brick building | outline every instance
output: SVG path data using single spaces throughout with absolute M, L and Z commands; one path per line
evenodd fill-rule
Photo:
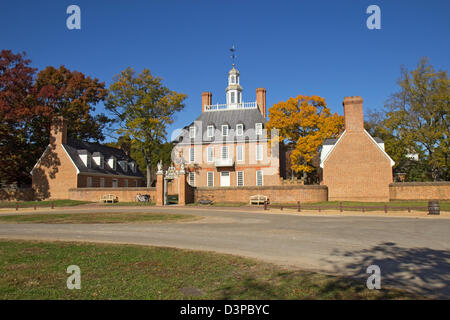
M 346 97 L 343 102 L 345 122 L 345 130 L 337 140 L 329 140 L 324 143 L 321 153 L 321 163 L 320 165 L 323 169 L 323 179 L 322 184 L 328 186 L 328 201 L 339 200 L 370 201 L 389 201 L 389 184 L 393 182 L 392 169 L 394 162 L 384 150 L 384 143 L 379 139 L 373 138 L 364 128 L 362 97 Z
M 280 185 L 280 169 L 278 142 L 270 144 L 265 128 L 266 122 L 266 91 L 263 87 L 256 89 L 256 102 L 242 102 L 242 88 L 240 84 L 240 74 L 233 64 L 233 68 L 228 72 L 228 85 L 226 89 L 226 104 L 212 104 L 212 94 L 208 92 L 202 92 L 202 113 L 194 122 L 187 126 L 175 140 L 173 155 L 179 162 L 185 163 L 188 184 L 198 187 L 235 187 Z
M 67 121 L 59 117 L 51 127 L 50 143 L 31 171 L 33 188 L 38 198 L 65 199 L 70 198 L 69 189 L 76 188 L 99 188 L 138 187 L 142 186 L 144 178 L 135 161 L 123 150 L 94 143 L 90 143 L 67 138 Z

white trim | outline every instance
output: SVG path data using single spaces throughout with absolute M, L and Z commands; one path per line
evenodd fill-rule
M 195 163 L 195 148 L 193 147 L 192 146 L 189 150 L 189 163 Z
M 263 144 L 256 144 L 255 147 L 255 160 L 258 161 L 262 161 L 263 159 L 263 150 L 264 152 Z M 258 151 L 259 147 L 261 151 L 260 154 L 258 152 Z M 258 153 L 260 156 L 261 157 L 258 157 Z
M 243 136 L 244 132 L 244 128 L 243 124 L 237 124 L 236 127 L 236 136 Z M 241 134 L 239 134 L 238 126 L 239 127 L 240 127 L 242 131 L 241 130 Z
M 241 162 L 245 161 L 244 148 L 245 145 L 239 144 L 240 145 L 236 145 L 236 160 L 237 162 Z M 241 148 L 242 154 L 242 159 L 239 159 L 238 156 L 239 154 L 238 149 Z
M 253 140 L 234 140 L 236 139 L 231 140 L 227 140 L 223 141 L 224 140 L 216 141 L 206 141 L 190 143 L 189 142 L 185 143 L 176 143 L 176 145 L 184 146 L 189 145 L 196 145 L 215 144 L 221 144 L 225 143 L 229 144 L 234 143 L 244 143 L 242 142 L 249 143 L 260 142 L 260 143 L 269 141 L 269 139 L 265 138 L 261 139 Z
M 263 123 L 255 123 L 255 134 L 258 135 L 258 136 L 263 134 Z
M 225 137 L 229 136 L 229 129 L 230 129 L 228 125 L 221 125 L 221 129 L 222 137 Z M 226 130 L 226 136 L 224 133 L 224 127 L 228 128 Z
M 364 132 L 370 139 L 380 150 L 388 159 L 390 161 L 391 167 L 395 165 L 395 163 L 392 159 L 375 140 L 365 129 Z M 323 168 L 325 161 L 329 158 L 330 154 L 334 151 L 335 148 L 342 139 L 346 132 L 346 130 L 344 130 L 344 131 L 337 141 L 333 146 L 329 152 L 327 154 L 323 160 L 320 164 L 320 167 Z
M 207 162 L 211 163 L 214 162 L 214 147 L 210 146 L 209 146 L 206 148 L 207 152 Z M 210 155 L 209 151 L 212 150 L 211 160 L 209 157 L 209 153 Z
M 346 130 L 344 130 L 344 131 L 336 142 L 328 153 L 320 164 L 320 167 L 323 168 L 324 161 L 325 162 L 328 158 L 329 156 L 333 151 L 336 146 L 341 140 L 345 134 L 346 132 Z
M 210 138 L 214 137 L 214 135 L 215 127 L 212 125 L 208 125 L 207 128 L 207 137 Z M 209 131 L 210 128 L 212 128 L 211 133 L 212 133 L 210 136 Z
M 365 129 L 364 131 L 365 133 L 372 141 L 383 153 L 390 161 L 391 165 L 391 167 L 395 165 L 395 163 L 392 159 L 385 151 L 375 140 Z

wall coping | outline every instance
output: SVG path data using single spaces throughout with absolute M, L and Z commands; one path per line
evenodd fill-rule
M 400 187 L 405 186 L 403 187 L 414 186 L 450 186 L 450 181 L 437 181 L 435 182 L 401 182 L 393 183 L 389 184 L 389 187 Z
M 213 191 L 220 190 L 224 191 L 229 190 L 281 190 L 304 189 L 308 189 L 327 190 L 328 188 L 327 186 L 323 185 L 282 185 L 280 186 L 247 186 L 239 187 L 235 186 L 231 187 L 193 187 L 198 190 L 203 191 Z
M 120 187 L 116 188 L 106 187 L 102 188 L 96 187 L 85 187 L 83 188 L 71 188 L 70 187 L 69 192 L 74 191 L 106 191 L 104 192 L 111 191 L 153 191 L 157 189 L 154 187 Z

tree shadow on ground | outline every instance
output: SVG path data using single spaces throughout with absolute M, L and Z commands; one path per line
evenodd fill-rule
M 388 286 L 397 287 L 428 298 L 433 298 L 450 299 L 450 252 L 447 250 L 435 250 L 427 248 L 408 248 L 400 247 L 391 242 L 385 242 L 368 249 L 353 251 L 347 251 L 335 250 L 326 262 L 333 264 L 335 272 L 347 275 L 352 274 L 352 277 L 366 279 L 371 275 L 367 273 L 367 268 L 371 265 L 376 265 L 380 267 L 381 273 L 381 286 Z M 353 261 L 346 263 L 337 262 L 339 257 L 344 257 L 344 261 L 349 259 Z

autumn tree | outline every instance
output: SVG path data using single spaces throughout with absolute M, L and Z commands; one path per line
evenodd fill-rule
M 450 110 L 450 82 L 446 71 L 435 70 L 427 58 L 422 58 L 416 69 L 409 72 L 406 68 L 402 67 L 398 83 L 400 90 L 390 96 L 385 105 L 384 110 L 379 112 L 376 120 L 372 122 L 372 129 L 385 140 L 386 149 L 396 162 L 396 166 L 400 166 L 407 160 L 406 155 L 415 153 L 419 155 L 419 161 L 409 169 L 413 170 L 408 172 L 408 180 L 450 180 L 449 165 L 449 156 L 450 148 L 448 115 Z
M 318 153 L 320 147 L 325 139 L 337 137 L 343 128 L 344 121 L 343 117 L 336 114 L 332 114 L 326 104 L 325 99 L 318 96 L 306 96 L 300 95 L 295 98 L 291 98 L 284 102 L 280 102 L 272 106 L 269 110 L 269 121 L 267 125 L 268 130 L 275 128 L 279 130 L 279 138 L 280 142 L 284 142 L 292 151 L 290 157 L 292 169 L 297 172 L 303 172 L 304 178 L 315 170 L 313 162 Z
M 25 58 L 25 53 L 14 54 L 8 50 L 2 50 L 0 53 L 0 182 L 7 183 L 29 183 L 29 172 L 34 164 L 35 158 L 34 150 L 30 146 L 32 134 L 32 130 L 29 124 L 35 116 L 48 116 L 51 112 L 50 108 L 37 102 L 38 91 L 34 86 L 34 76 L 37 69 L 30 67 L 30 60 Z
M 131 142 L 132 147 L 140 151 L 144 158 L 146 168 L 147 180 L 147 186 L 151 186 L 152 182 L 151 167 L 158 161 L 157 156 L 157 151 L 160 145 L 166 141 L 167 128 L 174 120 L 174 114 L 184 108 L 183 101 L 187 98 L 185 94 L 175 92 L 164 86 L 161 78 L 153 76 L 148 69 L 144 69 L 138 76 L 133 69 L 129 67 L 114 78 L 114 83 L 110 86 L 108 95 L 105 106 L 114 116 L 117 134 L 128 136 Z

